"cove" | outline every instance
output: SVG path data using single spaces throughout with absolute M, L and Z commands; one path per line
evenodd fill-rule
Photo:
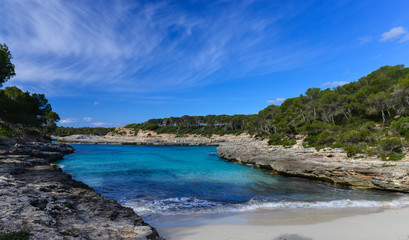
M 388 207 L 401 206 L 407 203 L 407 198 L 404 194 L 371 190 L 348 189 L 308 180 L 285 177 L 271 174 L 255 167 L 226 162 L 217 156 L 216 147 L 200 146 L 146 146 L 124 145 L 73 145 L 75 153 L 65 156 L 63 160 L 56 162 L 64 171 L 72 175 L 74 179 L 85 183 L 106 197 L 112 198 L 124 205 L 132 208 L 147 221 L 155 221 L 163 216 L 218 213 L 247 212 L 258 210 L 322 208 L 381 207 Z

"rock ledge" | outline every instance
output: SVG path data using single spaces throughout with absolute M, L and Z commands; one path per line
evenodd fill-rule
M 28 143 L 0 146 L 0 234 L 4 233 L 24 231 L 30 233 L 30 239 L 157 239 L 161 239 L 156 230 L 143 221 L 132 209 L 122 206 L 114 200 L 102 196 L 86 185 L 72 179 L 70 175 L 62 172 L 60 168 L 50 162 L 61 158 L 65 154 L 73 152 L 73 148 L 66 144 L 57 144 L 33 142 Z
M 220 157 L 230 161 L 235 161 L 245 164 L 253 164 L 259 167 L 275 170 L 277 173 L 288 176 L 294 176 L 319 180 L 350 187 L 361 188 L 366 188 L 405 192 L 409 192 L 409 159 L 405 158 L 403 160 L 394 162 L 386 162 L 379 159 L 366 157 L 357 159 L 348 158 L 344 149 L 322 149 L 318 152 L 313 148 L 303 148 L 302 145 L 296 145 L 291 148 L 285 148 L 281 146 L 268 146 L 265 141 L 254 141 L 252 142 L 229 144 L 223 144 L 218 147 L 217 151 Z

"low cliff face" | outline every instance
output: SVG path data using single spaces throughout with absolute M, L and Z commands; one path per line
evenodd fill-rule
M 222 136 L 214 135 L 211 137 L 207 137 L 192 135 L 187 135 L 179 137 L 173 134 L 157 134 L 151 131 L 140 131 L 136 136 L 128 135 L 130 134 L 123 135 L 119 135 L 109 134 L 105 136 L 97 136 L 75 135 L 63 137 L 55 137 L 53 138 L 59 142 L 62 142 L 76 144 L 122 144 L 145 145 L 173 145 L 196 146 L 217 146 L 223 143 L 249 142 L 255 140 L 251 136 L 243 134 L 238 136 L 234 135 L 224 135 Z
M 123 207 L 114 200 L 102 196 L 83 183 L 73 180 L 70 175 L 63 173 L 59 167 L 49 163 L 60 158 L 65 154 L 74 151 L 71 146 L 64 144 L 53 144 L 36 142 L 0 147 L 0 233 L 24 231 L 30 233 L 30 239 L 161 239 L 154 228 L 147 224 L 129 208 Z
M 362 158 L 356 159 L 348 158 L 344 150 L 340 149 L 324 149 L 317 151 L 312 148 L 303 148 L 299 143 L 292 148 L 285 148 L 281 146 L 268 146 L 266 142 L 262 141 L 253 141 L 253 142 L 230 144 L 223 144 L 218 147 L 217 151 L 220 157 L 232 161 L 237 161 L 241 163 L 250 163 L 262 167 L 272 169 L 283 175 L 294 176 L 321 180 L 341 185 L 362 188 L 368 188 L 397 191 L 409 192 L 409 162 L 407 158 L 396 162 L 387 162 L 374 158 Z

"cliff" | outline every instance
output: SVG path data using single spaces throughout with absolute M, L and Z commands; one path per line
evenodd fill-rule
M 181 136 L 173 134 L 158 134 L 153 131 L 143 131 L 141 130 L 136 134 L 129 129 L 121 127 L 117 127 L 115 133 L 110 133 L 105 136 L 98 136 L 76 135 L 61 137 L 52 137 L 55 141 L 74 144 L 119 144 L 142 145 L 174 145 L 197 146 L 217 146 L 223 143 L 228 142 L 232 143 L 253 141 L 253 138 L 249 135 L 245 134 L 237 135 L 231 135 L 227 134 L 222 136 L 218 135 L 212 135 L 211 137 L 207 137 L 188 134 Z
M 303 148 L 301 142 L 290 148 L 285 148 L 281 146 L 268 146 L 265 141 L 253 141 L 253 142 L 230 144 L 223 144 L 218 147 L 217 151 L 220 157 L 230 161 L 235 161 L 245 164 L 253 164 L 259 167 L 271 169 L 282 175 L 290 176 L 294 176 L 325 181 L 340 185 L 358 188 L 367 188 L 405 192 L 409 192 L 409 159 L 407 157 L 400 161 L 386 162 L 376 158 L 365 157 L 359 158 L 348 158 L 344 149 L 332 149 L 328 148 L 317 151 L 313 148 Z
M 161 239 L 155 229 L 148 225 L 131 209 L 122 206 L 114 200 L 102 196 L 83 183 L 73 180 L 69 174 L 63 173 L 59 167 L 50 163 L 73 151 L 70 145 L 33 142 L 24 144 L 0 145 L 0 235 L 5 233 L 22 231 L 30 233 L 30 239 Z

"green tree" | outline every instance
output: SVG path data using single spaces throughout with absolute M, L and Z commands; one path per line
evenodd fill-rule
M 5 44 L 1 44 L 0 42 L 0 87 L 2 87 L 3 83 L 4 83 L 10 79 L 11 77 L 15 76 L 15 67 L 13 63 L 11 63 L 12 56 L 8 49 L 7 45 Z

